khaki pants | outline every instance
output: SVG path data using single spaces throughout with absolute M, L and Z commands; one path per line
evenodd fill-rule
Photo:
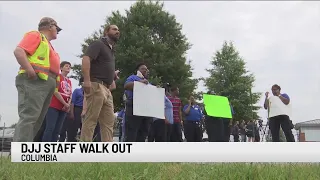
M 101 140 L 103 142 L 113 142 L 113 128 L 115 120 L 113 101 L 113 98 L 110 90 L 103 85 L 95 82 L 92 82 L 91 90 L 89 94 L 85 93 L 85 95 L 87 106 L 87 111 L 82 123 L 81 134 L 80 140 L 86 142 L 91 142 L 93 137 L 94 131 L 98 121 L 100 126 Z
M 20 74 L 16 76 L 16 86 L 18 93 L 18 108 L 19 120 L 16 126 L 13 141 L 16 142 L 32 142 L 35 136 L 40 128 L 42 124 L 50 104 L 56 85 L 56 79 L 49 77 L 47 81 L 38 78 L 34 80 L 29 79 L 26 74 Z

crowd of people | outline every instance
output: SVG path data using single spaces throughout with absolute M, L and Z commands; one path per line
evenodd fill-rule
M 119 127 L 120 135 L 120 141 L 127 142 L 183 142 L 183 133 L 187 142 L 203 142 L 203 131 L 207 133 L 209 142 L 229 142 L 231 133 L 235 141 L 239 141 L 239 134 L 242 141 L 260 141 L 256 123 L 251 120 L 247 123 L 243 122 L 232 125 L 232 118 L 208 117 L 204 107 L 197 104 L 193 96 L 189 96 L 188 103 L 183 105 L 179 97 L 179 87 L 168 84 L 152 84 L 149 80 L 149 70 L 146 64 L 141 63 L 136 66 L 133 74 L 128 77 L 123 85 L 125 91 L 123 97 L 125 106 L 118 114 L 118 118 L 115 118 L 112 90 L 116 90 L 116 82 L 119 78 L 119 72 L 115 67 L 115 52 L 114 47 L 120 36 L 120 31 L 116 25 L 109 25 L 105 27 L 102 37 L 88 45 L 82 59 L 82 77 L 79 83 L 81 87 L 76 89 L 72 92 L 72 84 L 68 76 L 71 69 L 71 63 L 66 61 L 60 62 L 60 57 L 51 44 L 51 41 L 57 39 L 58 33 L 62 30 L 54 19 L 47 17 L 40 19 L 37 31 L 27 32 L 13 53 L 20 65 L 20 69 L 16 79 L 16 85 L 18 92 L 18 106 L 19 120 L 16 126 L 14 137 L 14 142 L 28 142 L 37 141 L 48 142 L 67 141 L 71 142 L 80 141 L 89 142 L 93 141 L 112 142 L 114 137 L 114 128 Z M 161 87 L 165 89 L 164 102 L 164 119 L 133 115 L 134 82 Z M 289 114 L 283 112 L 270 115 L 270 127 L 273 141 L 279 141 L 279 131 L 281 126 L 288 141 L 294 141 L 290 126 Z M 275 112 L 276 109 L 289 104 L 290 100 L 289 95 L 280 93 L 281 87 L 275 84 L 272 88 L 272 93 L 277 99 L 270 99 L 267 92 L 264 107 L 270 112 Z M 116 119 L 121 121 L 120 126 L 116 126 Z M 235 113 L 230 103 L 231 113 Z M 80 137 L 77 136 L 80 131 Z
M 234 142 L 240 142 L 238 141 L 245 142 L 260 142 L 260 136 L 258 124 L 251 120 L 247 123 L 244 121 L 243 121 L 239 124 L 237 120 L 232 127 L 231 134 L 233 136 L 234 140 Z

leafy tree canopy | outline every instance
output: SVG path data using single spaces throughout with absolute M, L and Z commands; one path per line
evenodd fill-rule
M 123 16 L 119 11 L 112 12 L 111 16 L 107 17 L 105 22 L 100 29 L 85 39 L 82 45 L 82 53 L 80 57 L 84 54 L 88 45 L 102 36 L 104 28 L 110 24 L 118 25 L 121 36 L 115 47 L 116 51 L 116 69 L 121 70 L 120 79 L 117 83 L 117 90 L 113 91 L 115 110 L 119 110 L 123 106 L 122 101 L 122 96 L 124 92 L 123 87 L 125 81 L 128 76 L 134 73 L 134 69 L 137 64 L 141 62 L 146 63 L 150 71 L 150 81 L 155 84 L 158 84 L 167 82 L 180 88 L 180 97 L 185 101 L 192 94 L 196 87 L 198 80 L 192 78 L 192 69 L 189 62 L 186 58 L 186 53 L 191 47 L 185 36 L 181 31 L 182 25 L 177 22 L 175 17 L 163 9 L 163 4 L 158 1 L 154 2 L 148 1 L 138 1 L 127 10 Z M 78 80 L 81 75 L 81 65 L 75 65 L 73 68 L 73 77 Z
M 244 60 L 240 57 L 239 53 L 231 41 L 230 43 L 224 42 L 222 49 L 216 52 L 211 62 L 212 68 L 206 70 L 209 72 L 210 76 L 204 80 L 208 90 L 222 96 L 227 96 L 233 107 L 236 114 L 235 114 L 233 119 L 237 121 L 244 120 L 248 121 L 252 119 L 255 120 L 259 118 L 257 112 L 261 107 L 255 105 L 259 100 L 261 93 L 252 93 L 251 91 L 253 87 L 255 79 L 253 74 L 246 70 L 245 64 Z

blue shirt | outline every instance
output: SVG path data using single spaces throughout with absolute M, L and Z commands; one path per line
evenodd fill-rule
M 129 76 L 124 84 L 125 85 L 130 82 L 139 81 L 143 79 L 136 75 L 132 75 L 130 76 Z M 133 98 L 133 90 L 125 90 L 125 93 L 127 97 L 127 100 L 132 100 Z
M 280 95 L 287 99 L 290 100 L 290 97 L 285 93 L 284 93 Z
M 124 109 L 122 109 L 122 110 L 118 112 L 118 117 L 123 118 L 124 114 Z
M 84 96 L 83 94 L 83 90 L 82 88 L 79 88 L 75 89 L 72 95 L 72 104 L 74 104 L 76 106 L 83 107 L 83 100 Z
M 186 119 L 184 120 L 191 121 L 201 121 L 201 120 L 203 116 L 203 115 L 199 106 L 197 105 L 192 105 L 190 108 L 190 110 L 188 114 L 186 114 Z M 185 105 L 183 109 L 184 112 L 188 107 L 190 105 Z
M 174 120 L 173 119 L 173 106 L 170 100 L 165 96 L 165 115 L 170 124 L 173 124 Z
M 231 113 L 233 116 L 235 113 L 233 108 L 234 107 L 230 105 Z
M 165 96 L 164 98 L 165 110 L 165 116 L 167 120 L 168 120 L 170 124 L 173 124 L 174 123 L 173 116 L 173 106 L 170 100 Z M 153 118 L 153 121 L 159 120 L 159 118 Z

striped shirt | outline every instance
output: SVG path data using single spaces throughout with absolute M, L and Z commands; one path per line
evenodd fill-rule
M 175 123 L 180 123 L 181 121 L 180 116 L 180 112 L 182 108 L 182 103 L 180 99 L 181 98 L 170 96 L 168 96 L 168 98 L 171 102 L 173 106 L 173 118 Z

